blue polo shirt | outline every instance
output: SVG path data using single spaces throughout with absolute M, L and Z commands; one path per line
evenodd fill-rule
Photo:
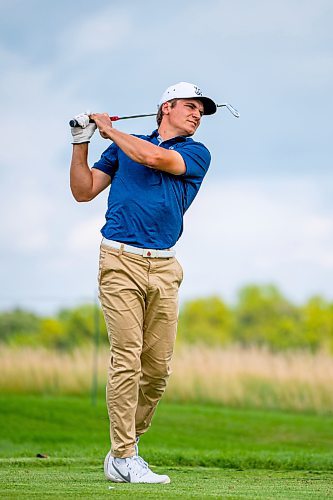
M 160 146 L 166 149 L 174 149 L 183 157 L 186 167 L 186 172 L 182 175 L 175 175 L 150 168 L 133 161 L 114 143 L 109 146 L 93 167 L 102 171 L 111 177 L 111 184 L 108 199 L 108 208 L 106 214 L 106 222 L 101 231 L 104 237 L 141 248 L 162 249 L 171 248 L 181 236 L 183 229 L 183 216 L 193 201 L 208 170 L 211 158 L 209 151 L 204 145 L 190 138 L 179 136 L 159 143 L 158 131 L 156 130 L 149 136 L 135 135 L 139 138 Z

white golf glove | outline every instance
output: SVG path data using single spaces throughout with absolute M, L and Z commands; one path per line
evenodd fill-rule
M 78 122 L 80 126 L 75 127 L 71 127 L 71 131 L 73 138 L 73 144 L 89 143 L 92 136 L 97 128 L 95 123 L 89 123 L 89 115 L 92 113 L 89 111 L 78 115 L 73 118 Z

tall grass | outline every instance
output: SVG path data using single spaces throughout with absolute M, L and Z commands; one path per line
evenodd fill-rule
M 173 374 L 170 381 L 167 397 L 180 400 L 200 400 L 212 402 L 219 402 L 226 405 L 313 411 L 320 413 L 333 412 L 333 392 L 332 388 L 333 372 L 333 358 L 324 352 L 313 354 L 306 352 L 272 353 L 266 349 L 232 347 L 225 349 L 212 349 L 205 346 L 182 346 L 175 357 L 173 365 Z
M 206 346 L 193 346 L 179 345 L 176 350 L 172 365 L 173 373 L 170 379 L 165 399 L 176 401 L 201 401 L 233 406 L 265 408 L 275 408 L 323 413 L 333 413 L 333 358 L 324 353 L 311 354 L 307 352 L 273 353 L 264 349 L 232 347 L 226 348 L 210 348 Z M 40 348 L 11 348 L 2 346 L 0 350 L 0 392 L 12 393 L 69 394 L 87 394 L 91 391 L 93 368 L 93 355 L 91 350 L 79 349 L 71 353 L 61 353 Z M 98 355 L 98 377 L 100 389 L 104 391 L 108 358 L 108 350 L 103 348 Z

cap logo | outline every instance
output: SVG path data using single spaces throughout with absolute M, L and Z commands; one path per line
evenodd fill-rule
M 199 96 L 202 96 L 202 92 L 200 88 L 196 86 L 194 86 L 195 94 Z

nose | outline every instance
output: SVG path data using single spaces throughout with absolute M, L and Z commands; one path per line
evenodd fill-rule
M 194 117 L 198 120 L 199 120 L 201 119 L 201 115 L 200 110 L 196 108 L 196 109 L 193 110 L 193 117 Z

